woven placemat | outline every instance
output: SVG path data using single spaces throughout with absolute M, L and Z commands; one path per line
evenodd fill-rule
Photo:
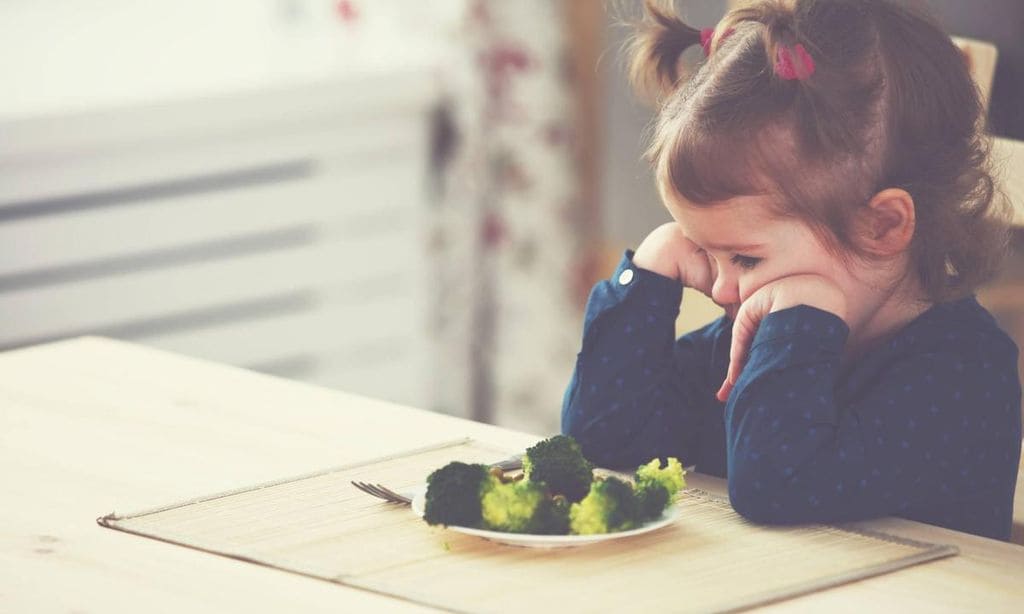
M 728 611 L 761 605 L 956 554 L 956 548 L 839 526 L 768 527 L 751 524 L 734 512 L 726 499 L 691 488 L 680 495 L 680 518 L 669 527 L 643 535 L 576 548 L 544 550 L 508 546 L 427 525 L 407 507 L 385 503 L 353 488 L 350 480 L 379 482 L 401 491 L 423 483 L 432 470 L 452 460 L 489 463 L 508 456 L 509 451 L 470 440 L 459 440 L 385 457 L 125 515 L 111 514 L 97 520 L 102 526 L 450 610 L 470 612 L 524 611 L 546 605 L 573 612 L 604 611 Z

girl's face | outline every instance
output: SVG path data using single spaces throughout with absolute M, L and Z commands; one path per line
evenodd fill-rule
M 732 319 L 741 303 L 763 286 L 781 278 L 799 274 L 814 274 L 822 276 L 836 284 L 847 298 L 851 325 L 871 309 L 879 285 L 862 276 L 864 272 L 850 270 L 850 266 L 828 251 L 806 224 L 794 218 L 781 218 L 771 213 L 764 196 L 743 196 L 705 207 L 699 207 L 684 203 L 669 204 L 669 211 L 689 239 L 708 254 L 714 280 L 711 297 Z

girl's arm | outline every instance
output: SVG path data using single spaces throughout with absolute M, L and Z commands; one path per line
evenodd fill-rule
M 586 309 L 582 347 L 562 407 L 562 432 L 577 438 L 589 460 L 606 467 L 634 467 L 655 457 L 677 456 L 686 463 L 698 463 L 698 436 L 705 418 L 721 421 L 721 404 L 714 399 L 713 384 L 721 381 L 728 363 L 729 322 L 723 319 L 676 341 L 675 328 L 683 286 L 680 281 L 634 266 L 631 252 L 627 252 L 612 276 L 594 286 Z M 717 357 L 718 373 L 711 376 L 713 357 Z
M 923 331 L 919 338 L 901 334 L 878 352 L 885 358 L 871 368 L 854 371 L 842 382 L 843 398 L 836 398 L 840 358 L 849 331 L 844 321 L 831 313 L 804 305 L 770 313 L 762 320 L 751 345 L 749 357 L 727 402 L 725 413 L 730 498 L 735 509 L 753 521 L 772 523 L 835 522 L 898 514 L 1006 539 L 1012 512 L 1012 495 L 1020 447 L 1020 386 L 1015 372 L 1016 348 L 1003 336 L 982 327 Z M 978 518 L 952 518 L 960 505 Z

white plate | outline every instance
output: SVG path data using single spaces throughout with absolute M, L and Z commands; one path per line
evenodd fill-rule
M 588 535 L 543 535 L 499 532 L 451 525 L 445 528 L 456 532 L 479 537 L 496 542 L 514 546 L 538 548 L 556 548 L 577 547 L 610 540 L 626 538 L 654 531 L 670 524 L 679 517 L 678 506 L 672 505 L 667 508 L 660 517 L 634 529 L 604 534 Z M 424 514 L 426 485 L 422 485 L 414 491 L 412 506 L 413 513 L 422 518 Z

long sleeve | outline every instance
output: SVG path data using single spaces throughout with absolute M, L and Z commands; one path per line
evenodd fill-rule
M 730 500 L 737 511 L 754 521 L 770 523 L 829 522 L 857 520 L 895 514 L 1002 539 L 1009 537 L 1016 469 L 1020 452 L 1020 387 L 1016 372 L 1016 348 L 995 334 L 964 334 L 919 324 L 893 339 L 882 353 L 889 357 L 848 377 L 840 372 L 840 359 L 849 329 L 837 316 L 805 305 L 771 313 L 762 322 L 751 345 L 749 359 L 726 405 L 725 416 Z
M 727 364 L 721 364 L 715 377 L 709 371 L 713 356 L 722 345 L 722 331 L 729 328 L 721 321 L 676 340 L 675 324 L 683 288 L 679 282 L 633 266 L 628 250 L 610 279 L 597 283 L 588 300 L 581 351 L 562 406 L 562 432 L 576 437 L 589 460 L 606 467 L 634 467 L 655 457 L 677 456 L 685 463 L 697 463 L 704 443 L 700 435 L 708 417 L 721 423 L 721 404 L 714 399 L 711 381 L 721 381 Z M 728 353 L 728 338 L 726 334 L 724 355 Z

